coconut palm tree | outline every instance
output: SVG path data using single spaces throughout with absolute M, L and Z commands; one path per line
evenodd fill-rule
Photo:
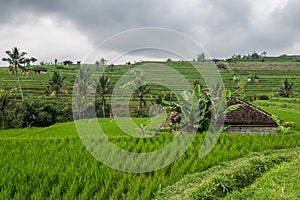
M 14 47 L 11 51 L 9 50 L 6 51 L 6 54 L 9 56 L 6 58 L 4 58 L 1 60 L 9 63 L 9 72 L 14 73 L 18 82 L 19 87 L 21 95 L 22 100 L 24 99 L 23 94 L 19 77 L 18 73 L 18 69 L 20 69 L 22 73 L 27 73 L 27 71 L 25 67 L 23 65 L 25 62 L 26 57 L 25 59 L 26 52 L 20 52 L 18 48 L 16 47 Z
M 26 67 L 30 67 L 30 62 L 31 64 L 30 58 L 25 58 L 24 63 L 26 66 Z
M 146 95 L 150 94 L 150 89 L 147 84 L 140 86 L 133 94 L 133 96 L 139 99 L 139 117 L 142 118 L 143 116 L 143 108 L 146 108 L 146 104 L 145 97 Z
M 65 90 L 60 89 L 63 87 L 63 83 L 65 79 L 65 77 L 62 77 L 60 73 L 56 71 L 54 71 L 52 76 L 51 77 L 49 81 L 49 85 L 47 87 L 47 92 L 46 92 L 48 95 L 55 96 L 58 103 L 58 95 L 61 94 L 65 94 L 69 93 Z
M 31 57 L 30 59 L 30 63 L 31 61 L 33 65 L 36 61 L 37 63 L 37 59 L 35 57 Z
M 72 108 L 74 112 L 78 115 L 73 118 L 78 119 L 82 119 L 86 116 L 84 116 L 84 112 L 90 107 L 94 105 L 93 100 L 90 96 L 95 94 L 94 93 L 95 87 L 94 85 L 90 83 L 90 79 L 91 73 L 89 70 L 85 70 L 81 67 L 80 69 L 73 88 L 73 96 L 72 103 L 73 101 Z
M 101 58 L 100 61 L 101 64 L 104 65 L 107 63 L 107 60 L 103 58 Z
M 98 70 L 100 63 L 99 61 L 98 61 L 95 62 L 97 68 Z
M 2 89 L 0 89 L 0 108 L 2 129 L 6 128 L 5 127 L 5 120 L 6 110 L 8 106 L 9 101 L 7 93 Z
M 144 77 L 144 72 L 140 70 L 133 70 L 130 72 L 132 77 L 130 81 L 129 81 L 123 85 L 124 89 L 130 89 L 134 88 L 135 90 L 131 96 L 139 99 L 139 117 L 141 118 L 143 115 L 143 107 L 146 108 L 146 103 L 145 98 L 146 96 L 151 94 L 148 84 L 145 84 Z
M 97 87 L 101 98 L 102 112 L 102 117 L 105 117 L 105 104 L 106 102 L 105 95 L 111 93 L 111 92 L 113 88 L 109 78 L 106 76 L 101 76 L 97 85 L 99 86 Z

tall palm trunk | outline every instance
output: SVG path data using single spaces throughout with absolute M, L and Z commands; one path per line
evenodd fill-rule
M 5 129 L 5 124 L 4 115 L 4 111 L 1 111 L 1 119 L 2 125 L 2 129 Z
M 60 91 L 56 91 L 55 97 L 56 99 L 56 105 L 58 106 L 59 105 L 58 92 Z
M 105 98 L 103 94 L 102 99 L 102 117 L 105 118 Z
M 5 127 L 4 118 L 4 114 L 2 110 L 1 115 L 2 129 L 6 128 Z
M 140 96 L 140 107 L 139 105 L 140 112 L 139 110 L 140 114 L 139 112 L 139 117 L 142 118 L 142 113 L 143 109 L 142 104 L 142 102 L 143 104 L 142 99 L 144 97 Z
M 15 65 L 16 79 L 17 79 L 20 91 L 22 100 L 22 102 L 24 98 L 21 85 L 20 80 L 18 74 L 18 69 L 16 63 Z

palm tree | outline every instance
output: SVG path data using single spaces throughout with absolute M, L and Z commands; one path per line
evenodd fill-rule
M 27 72 L 26 68 L 21 64 L 24 64 L 25 62 L 25 58 L 26 52 L 20 52 L 18 48 L 16 47 L 14 47 L 11 51 L 9 50 L 6 51 L 6 54 L 9 56 L 6 58 L 4 58 L 1 60 L 9 63 L 9 70 L 11 73 L 15 73 L 18 83 L 22 99 L 22 100 L 24 99 L 22 90 L 21 85 L 18 74 L 18 68 L 20 69 L 22 73 L 26 73 Z
M 291 97 L 292 93 L 292 89 L 293 83 L 289 83 L 287 78 L 286 80 L 285 78 L 285 80 L 282 86 L 279 90 L 279 95 L 282 97 Z
M 98 61 L 95 62 L 97 68 L 98 70 L 100 63 L 99 61 Z
M 143 116 L 143 104 L 145 109 L 146 107 L 146 102 L 144 98 L 146 95 L 150 94 L 150 89 L 147 84 L 141 86 L 134 92 L 133 96 L 137 97 L 138 99 L 139 97 L 139 117 L 142 118 Z
M 36 61 L 37 63 L 37 59 L 35 57 L 31 57 L 30 59 L 30 63 L 31 61 L 33 65 Z
M 102 111 L 102 117 L 105 117 L 105 105 L 106 101 L 105 99 L 105 95 L 111 93 L 112 89 L 112 86 L 110 80 L 107 76 L 101 76 L 97 85 L 98 85 L 98 87 L 99 93 L 101 97 Z
M 132 77 L 127 83 L 123 84 L 123 88 L 126 89 L 132 89 L 134 88 L 135 90 L 132 96 L 139 99 L 139 117 L 141 118 L 143 115 L 143 104 L 146 109 L 146 105 L 145 96 L 149 94 L 150 94 L 150 89 L 148 88 L 148 84 L 145 84 L 144 77 L 144 72 L 140 70 L 133 70 L 130 72 Z M 138 89 L 137 87 L 138 85 Z
M 0 89 L 0 105 L 1 119 L 2 129 L 6 128 L 5 127 L 5 121 L 6 109 L 8 106 L 9 100 L 6 92 L 2 89 Z
M 26 67 L 30 67 L 31 60 L 29 59 L 31 58 L 25 58 L 24 63 L 26 66 Z
M 53 74 L 50 79 L 49 82 L 47 93 L 48 95 L 55 96 L 58 103 L 58 95 L 61 94 L 66 94 L 69 93 L 65 90 L 61 90 L 62 86 L 63 88 L 63 83 L 65 79 L 65 77 L 62 77 L 59 72 L 55 71 L 54 70 Z
M 73 105 L 72 109 L 76 112 L 77 116 L 75 116 L 75 119 L 82 119 L 86 116 L 84 116 L 84 112 L 90 107 L 94 105 L 94 104 L 90 96 L 94 94 L 94 85 L 91 84 L 90 81 L 91 72 L 88 70 L 85 71 L 83 68 L 80 68 L 77 78 L 76 78 L 73 90 L 73 97 L 72 102 L 73 100 Z
M 103 66 L 104 65 L 107 63 L 107 59 L 106 61 L 103 57 L 102 59 L 101 57 L 100 62 Z

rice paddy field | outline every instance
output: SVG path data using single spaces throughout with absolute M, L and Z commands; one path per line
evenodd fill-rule
M 228 70 L 220 70 L 219 72 L 222 78 L 226 88 L 235 91 L 238 83 L 234 80 L 238 80 L 243 84 L 243 89 L 235 94 L 237 96 L 243 95 L 244 96 L 259 97 L 262 95 L 266 95 L 273 98 L 278 92 L 279 87 L 281 86 L 286 78 L 294 84 L 293 87 L 294 93 L 297 94 L 300 90 L 300 63 L 296 62 L 272 62 L 268 63 L 256 62 L 240 62 L 229 64 Z M 64 66 L 56 67 L 52 65 L 43 66 L 49 71 L 46 73 L 36 74 L 29 69 L 29 76 L 20 76 L 22 88 L 23 88 L 25 96 L 44 95 L 50 78 L 54 70 L 60 72 L 62 76 L 66 77 L 63 89 L 68 91 L 68 94 L 60 94 L 60 101 L 71 101 L 72 91 L 74 80 L 77 74 L 78 69 L 78 65 L 70 66 Z M 188 62 L 166 62 L 161 64 L 166 65 L 176 70 L 181 74 L 192 84 L 196 81 L 199 81 L 204 84 L 201 74 Z M 105 73 L 111 80 L 112 83 L 116 83 L 120 77 L 134 67 L 142 65 L 146 63 L 138 63 L 130 65 L 116 65 L 112 67 L 108 67 Z M 1 66 L 0 71 L 0 88 L 8 89 L 17 88 L 17 82 L 14 75 L 8 73 L 7 68 Z M 167 90 L 165 87 L 158 85 L 151 85 L 150 83 L 151 95 L 153 97 Z M 247 82 L 247 78 L 255 76 L 255 75 L 259 77 L 259 82 Z M 166 79 L 174 80 L 174 77 L 170 74 Z M 147 101 L 153 101 L 153 98 L 148 97 Z
M 297 127 L 293 133 L 285 135 L 277 134 L 222 134 L 212 151 L 205 158 L 199 158 L 198 154 L 206 134 L 197 134 L 194 140 L 185 153 L 170 165 L 159 170 L 146 173 L 128 173 L 115 170 L 103 164 L 90 154 L 83 144 L 77 133 L 76 128 L 73 122 L 55 124 L 49 127 L 0 130 L 0 199 L 126 199 L 250 199 L 299 199 L 300 120 L 300 101 L 298 97 L 286 99 L 274 97 L 277 90 L 286 77 L 294 83 L 294 92 L 298 93 L 300 89 L 300 72 L 298 63 L 272 63 L 236 63 L 229 66 L 229 70 L 220 72 L 227 88 L 236 88 L 232 77 L 237 76 L 245 82 L 245 94 L 252 96 L 268 95 L 271 100 L 256 100 L 251 103 L 285 121 L 294 122 Z M 173 141 L 176 135 L 168 133 L 163 133 L 147 138 L 137 138 L 127 135 L 121 130 L 113 119 L 98 119 L 110 141 L 123 149 L 133 152 L 149 152 L 159 149 Z M 66 77 L 65 88 L 69 90 L 70 94 L 60 95 L 60 101 L 71 101 L 71 91 L 76 69 L 57 69 L 53 66 L 45 66 L 49 72 L 45 74 L 39 74 L 29 73 L 28 77 L 20 76 L 25 96 L 43 95 L 52 71 L 59 70 Z M 202 78 L 195 74 L 195 69 L 183 62 L 173 62 L 167 64 L 184 74 L 191 83 Z M 11 89 L 17 85 L 13 75 L 8 75 L 6 68 L 0 68 L 0 75 L 1 79 L 0 88 Z M 114 83 L 120 76 L 134 66 L 121 65 L 106 73 Z M 254 74 L 260 77 L 260 83 L 247 83 L 246 78 Z M 165 89 L 154 85 L 151 89 L 152 96 L 158 94 Z M 150 124 L 150 118 L 134 119 L 136 124 Z
M 300 146 L 300 132 L 288 135 L 276 135 L 272 134 L 266 135 L 234 135 L 227 134 L 221 135 L 218 143 L 207 157 L 200 159 L 197 155 L 203 141 L 204 135 L 199 134 L 195 139 L 187 152 L 172 164 L 160 170 L 154 172 L 135 174 L 117 171 L 104 165 L 92 156 L 83 145 L 77 134 L 73 123 L 64 123 L 45 128 L 30 128 L 0 131 L 0 167 L 1 180 L 0 185 L 0 199 L 7 199 L 152 199 L 166 187 L 175 183 L 187 175 L 202 172 L 215 166 L 223 165 L 227 162 L 246 156 L 254 152 L 261 152 L 269 150 L 295 148 Z M 133 152 L 144 152 L 156 150 L 171 142 L 174 136 L 166 133 L 146 139 L 127 136 L 120 130 L 113 120 L 107 119 L 99 119 L 100 124 L 110 130 L 109 139 L 118 146 Z M 145 119 L 136 119 L 136 123 L 145 123 Z

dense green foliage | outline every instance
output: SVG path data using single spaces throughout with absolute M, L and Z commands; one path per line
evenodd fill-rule
M 252 101 L 256 99 L 272 99 L 278 95 L 280 88 L 287 78 L 289 83 L 293 83 L 293 92 L 288 94 L 297 97 L 300 87 L 300 74 L 299 72 L 300 64 L 296 62 L 239 62 L 229 63 L 228 70 L 219 70 L 227 89 L 233 91 L 232 96 L 237 96 L 247 101 Z M 60 108 L 71 108 L 72 94 L 75 82 L 75 77 L 79 68 L 78 65 L 61 66 L 59 65 L 43 65 L 49 72 L 40 74 L 31 73 L 31 69 L 28 77 L 22 76 L 19 77 L 25 98 L 35 99 L 37 102 L 40 96 L 44 97 L 42 101 L 54 102 L 58 104 L 65 104 Z M 151 91 L 151 95 L 134 95 L 130 103 L 130 109 L 132 116 L 149 116 L 149 108 L 159 97 L 170 90 L 165 87 L 160 85 L 156 85 L 148 84 L 146 92 Z M 9 113 L 15 113 L 13 110 L 20 101 L 20 96 L 16 86 L 18 82 L 15 78 L 7 73 L 7 68 L 0 68 L 0 75 L 1 80 L 0 87 L 7 91 L 9 100 L 14 99 L 8 109 Z M 194 67 L 188 62 L 172 62 L 161 63 L 171 67 L 183 75 L 192 84 L 199 83 L 204 87 L 206 87 L 200 75 Z M 136 63 L 129 65 L 113 65 L 108 67 L 105 73 L 105 76 L 111 85 L 115 84 L 122 75 L 132 68 L 145 63 Z M 96 92 L 95 110 L 98 117 L 104 116 L 108 117 L 110 113 L 110 105 L 106 102 L 110 102 L 110 92 L 106 92 L 104 100 L 103 92 Z M 12 127 L 23 127 L 12 125 L 8 116 L 5 123 L 7 128 Z M 63 81 L 63 88 L 61 83 L 56 84 L 54 80 L 59 73 L 59 79 L 65 78 Z M 72 119 L 72 117 L 64 117 L 70 113 L 68 109 L 63 118 L 57 115 L 56 119 Z M 253 80 L 247 81 L 248 77 L 253 78 L 256 76 L 260 77 L 258 83 Z M 101 71 L 104 65 L 96 66 L 89 66 Z M 79 107 L 77 111 L 82 112 L 82 108 L 86 109 L 87 105 Z M 175 78 L 171 73 L 167 78 L 171 80 Z M 45 96 L 45 92 L 53 94 L 55 96 Z M 65 120 L 57 120 L 54 122 L 62 122 Z M 59 98 L 54 97 L 57 95 L 59 93 Z M 143 108 L 146 102 L 147 107 Z M 137 94 L 143 93 L 137 91 Z M 173 97 L 172 101 L 177 99 Z M 65 109 L 61 109 L 63 113 Z M 16 115 L 14 118 L 18 118 Z

